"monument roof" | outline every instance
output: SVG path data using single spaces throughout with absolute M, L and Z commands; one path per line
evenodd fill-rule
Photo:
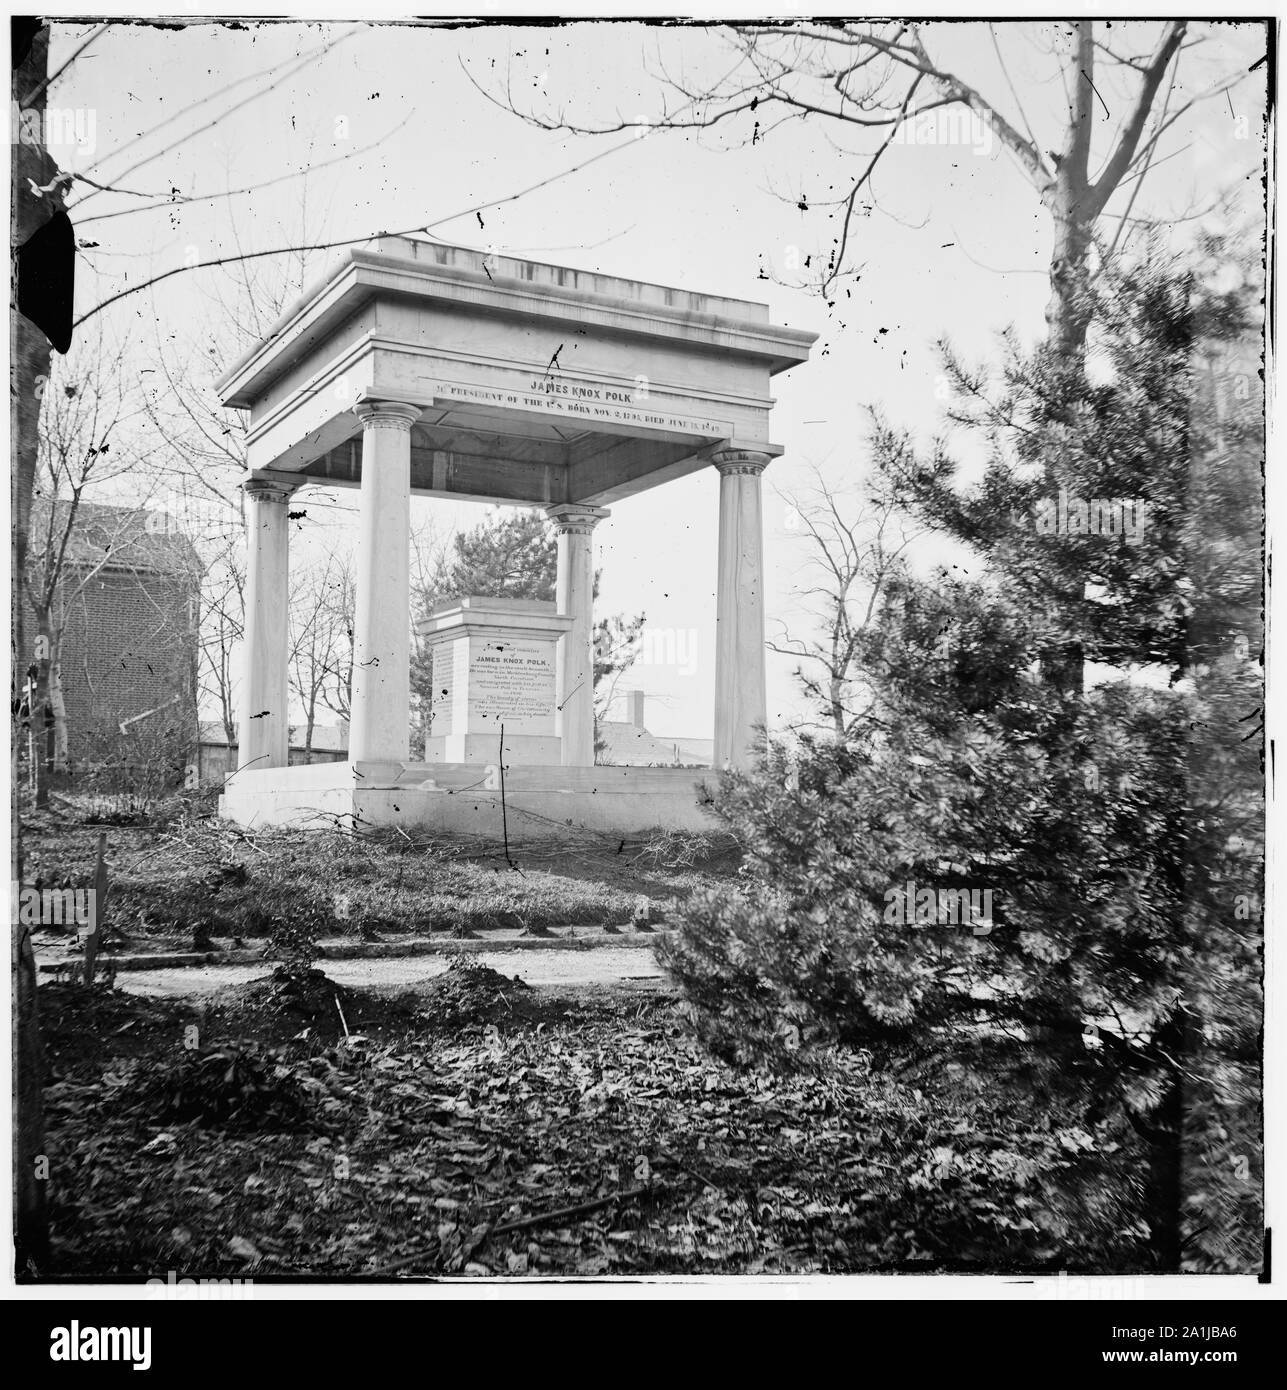
M 262 480 L 360 487 L 366 434 L 355 405 L 387 403 L 412 409 L 410 490 L 415 494 L 549 507 L 562 504 L 602 506 L 707 466 L 714 451 L 735 447 L 774 457 L 783 449 L 769 437 L 774 374 L 805 361 L 817 334 L 771 323 L 764 304 L 403 237 L 383 237 L 349 248 L 218 384 L 223 403 L 250 411 L 246 443 L 248 469 Z
M 768 306 L 762 302 L 718 296 L 564 266 L 405 237 L 383 236 L 345 250 L 319 279 L 288 307 L 261 342 L 249 349 L 217 383 L 225 404 L 248 409 L 272 381 L 373 297 L 390 296 L 467 304 L 481 312 L 534 316 L 547 321 L 590 322 L 618 333 L 684 341 L 768 360 L 772 373 L 805 361 L 817 333 L 770 324 Z

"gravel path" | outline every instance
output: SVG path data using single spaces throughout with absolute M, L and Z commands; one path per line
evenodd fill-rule
M 646 982 L 665 978 L 649 947 L 621 949 L 565 950 L 480 953 L 470 958 L 507 976 L 517 976 L 532 986 L 559 986 Z M 162 997 L 198 997 L 232 984 L 245 982 L 270 973 L 270 966 L 208 966 L 119 973 L 117 987 L 139 994 Z M 345 985 L 405 992 L 447 970 L 449 961 L 440 955 L 386 959 L 324 960 L 317 963 L 332 980 Z

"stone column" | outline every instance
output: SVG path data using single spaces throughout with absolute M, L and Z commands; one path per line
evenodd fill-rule
M 714 764 L 717 769 L 750 767 L 761 749 L 767 714 L 765 664 L 761 476 L 771 457 L 764 453 L 728 448 L 714 454 L 712 460 L 720 473 L 714 745 Z
M 242 485 L 246 500 L 247 548 L 244 643 L 244 671 L 237 768 L 256 771 L 287 766 L 289 738 L 288 641 L 289 564 L 288 505 L 293 489 L 275 481 L 251 478 Z
M 562 740 L 562 761 L 566 766 L 594 766 L 593 605 L 594 570 L 592 533 L 596 524 L 610 513 L 605 509 L 577 504 L 559 504 L 545 509 L 558 531 L 557 570 L 557 611 L 572 618 L 572 626 L 558 644 L 556 690 L 556 729 Z
M 409 541 L 411 424 L 420 417 L 420 407 L 396 402 L 363 402 L 353 408 L 364 426 L 355 585 L 354 648 L 349 755 L 351 761 L 404 762 L 409 758 L 410 693 L 409 688 L 410 640 Z

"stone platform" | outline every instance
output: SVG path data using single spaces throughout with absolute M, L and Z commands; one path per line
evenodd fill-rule
M 475 763 L 379 763 L 358 761 L 239 772 L 229 778 L 219 802 L 220 815 L 246 827 L 286 826 L 347 829 L 392 826 L 501 840 L 503 815 L 510 844 L 563 838 L 579 833 L 632 836 L 658 831 L 712 832 L 721 825 L 709 806 L 717 775 L 707 768 L 576 767 L 527 765 L 505 768 L 503 812 L 499 769 Z

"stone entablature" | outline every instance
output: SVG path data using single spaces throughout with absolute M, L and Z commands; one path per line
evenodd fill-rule
M 806 359 L 814 334 L 770 324 L 767 306 L 409 240 L 382 238 L 348 252 L 224 378 L 220 392 L 227 403 L 250 409 L 249 465 L 350 486 L 360 482 L 362 443 L 350 408 L 359 400 L 395 400 L 422 408 L 412 439 L 412 492 L 554 505 L 579 501 L 599 506 L 702 467 L 710 447 L 733 442 L 773 455 L 781 451 L 768 437 L 772 374 Z

